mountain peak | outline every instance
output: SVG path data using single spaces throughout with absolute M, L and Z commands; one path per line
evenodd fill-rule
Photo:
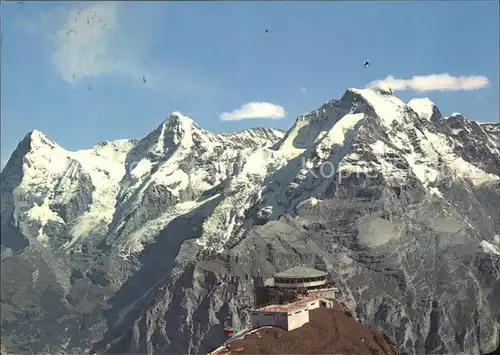
M 164 121 L 163 126 L 166 131 L 177 132 L 177 134 L 182 135 L 188 131 L 192 131 L 193 128 L 198 128 L 195 122 L 190 118 L 177 111 L 171 113 L 169 117 Z
M 38 140 L 47 139 L 47 137 L 40 131 L 36 129 L 32 129 L 32 130 L 28 132 L 25 136 L 25 138 L 29 138 L 31 140 Z
M 413 104 L 419 105 L 417 104 L 426 105 L 431 105 L 435 106 L 435 103 L 427 97 L 423 97 L 425 98 L 415 98 L 411 99 L 408 103 L 408 105 Z
M 397 96 L 394 90 L 393 90 L 389 87 L 385 88 L 381 87 L 380 88 L 376 87 L 378 88 L 365 88 L 361 89 L 357 88 L 351 88 L 347 89 L 347 92 L 350 92 L 355 93 L 361 95 L 366 95 L 375 94 L 380 96 L 393 97 L 397 97 Z
M 394 121 L 401 121 L 402 117 L 399 112 L 405 108 L 406 104 L 401 99 L 396 96 L 392 90 L 388 91 L 384 89 L 374 89 L 370 88 L 366 89 L 361 89 L 349 88 L 340 101 L 352 101 L 355 103 L 360 101 L 364 102 L 371 107 L 385 124 L 390 124 Z
M 24 142 L 29 142 L 30 145 L 32 150 L 38 149 L 44 147 L 48 147 L 51 149 L 55 149 L 53 148 L 59 147 L 54 141 L 49 138 L 43 133 L 36 129 L 32 130 L 26 134 L 21 143 Z
M 379 95 L 386 96 L 397 96 L 396 93 L 391 87 L 387 86 L 379 86 L 381 87 L 377 87 L 357 88 L 349 88 L 345 91 L 347 92 L 351 92 L 359 94 L 368 93 L 375 93 Z
M 407 105 L 414 111 L 422 118 L 429 120 L 432 118 L 437 111 L 437 107 L 434 102 L 432 102 L 429 98 L 425 97 L 427 98 L 415 98 L 409 101 Z
M 175 111 L 176 112 L 172 112 L 167 120 L 166 121 L 168 125 L 168 123 L 185 124 L 193 124 L 194 122 L 192 119 L 187 116 L 183 115 L 181 112 Z
M 157 154 L 164 153 L 184 142 L 184 145 L 190 145 L 192 133 L 199 128 L 194 121 L 190 118 L 177 111 L 170 113 L 168 118 L 163 121 L 158 128 L 148 135 L 143 143 L 148 142 L 147 145 L 151 145 L 149 149 L 153 149 Z
M 31 135 L 44 136 L 44 134 L 40 131 L 36 129 L 31 130 L 28 134 Z

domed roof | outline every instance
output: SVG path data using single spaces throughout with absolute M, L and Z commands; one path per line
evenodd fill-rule
M 274 274 L 274 278 L 310 278 L 323 277 L 328 275 L 329 273 L 312 268 L 301 266 L 297 266 L 292 268 L 291 268 L 281 272 Z

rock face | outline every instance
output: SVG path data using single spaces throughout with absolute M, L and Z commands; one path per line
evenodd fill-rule
M 496 140 L 499 126 L 479 124 L 460 115 L 443 117 L 432 101 L 419 99 L 406 104 L 389 91 L 348 89 L 340 100 L 333 100 L 297 120 L 288 132 L 260 128 L 232 134 L 215 134 L 201 129 L 190 119 L 176 112 L 144 139 L 103 142 L 88 150 L 73 152 L 64 149 L 38 131 L 30 132 L 22 141 L 1 173 L 2 280 L 1 297 L 2 342 L 8 353 L 59 352 L 206 353 L 223 342 L 223 322 L 229 317 L 239 329 L 249 323 L 253 280 L 299 264 L 314 267 L 321 264 L 341 289 L 342 297 L 355 312 L 356 319 L 387 333 L 407 353 L 485 353 L 497 348 L 500 318 L 500 151 Z

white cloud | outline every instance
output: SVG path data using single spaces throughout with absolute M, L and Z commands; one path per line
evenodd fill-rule
M 55 46 L 52 58 L 55 66 L 62 78 L 69 83 L 74 84 L 84 79 L 112 74 L 119 75 L 127 77 L 144 88 L 149 88 L 168 95 L 202 93 L 210 95 L 217 91 L 218 84 L 214 78 L 209 77 L 204 73 L 194 72 L 186 68 L 180 63 L 166 62 L 164 58 L 155 58 L 154 48 L 149 46 L 150 36 L 155 35 L 152 31 L 153 26 L 149 23 L 145 24 L 134 22 L 135 17 L 149 18 L 153 15 L 150 10 L 140 16 L 136 13 L 137 8 L 132 11 L 130 7 L 124 7 L 120 2 L 98 2 L 84 8 L 76 8 L 52 14 L 53 25 L 49 32 Z
M 116 72 L 129 73 L 131 67 L 130 63 L 126 63 L 112 46 L 113 39 L 116 35 L 119 27 L 117 12 L 117 3 L 109 2 L 93 5 L 85 9 L 73 9 L 68 12 L 65 23 L 57 32 L 54 39 L 56 47 L 53 57 L 54 63 L 64 80 L 73 83 L 85 78 Z
M 275 104 L 264 102 L 251 102 L 241 106 L 239 109 L 236 109 L 231 112 L 223 112 L 220 116 L 220 120 L 238 120 L 263 118 L 270 119 L 281 119 L 285 117 L 286 113 L 285 109 L 281 106 Z
M 401 79 L 395 78 L 391 75 L 384 79 L 371 82 L 367 87 L 376 88 L 390 88 L 394 90 L 403 90 L 412 89 L 419 92 L 432 91 L 457 91 L 461 90 L 465 91 L 470 90 L 475 90 L 487 87 L 489 83 L 488 77 L 482 76 L 462 76 L 456 77 L 452 76 L 447 73 L 441 74 L 434 74 L 422 76 L 415 76 L 410 79 Z

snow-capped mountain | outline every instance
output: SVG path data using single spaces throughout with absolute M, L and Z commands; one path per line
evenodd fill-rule
M 26 135 L 1 173 L 2 219 L 2 284 L 2 331 L 2 342 L 11 352 L 56 351 L 113 351 L 141 353 L 205 353 L 222 341 L 222 323 L 229 315 L 235 325 L 245 325 L 252 300 L 252 281 L 258 272 L 264 276 L 299 263 L 325 265 L 361 321 L 388 332 L 408 353 L 479 353 L 495 349 L 500 325 L 500 263 L 498 241 L 500 230 L 500 148 L 497 141 L 500 124 L 480 124 L 457 113 L 444 117 L 429 99 L 414 99 L 406 104 L 390 91 L 348 89 L 340 100 L 333 100 L 297 120 L 288 132 L 261 128 L 230 134 L 218 134 L 206 131 L 179 113 L 175 113 L 144 139 L 103 142 L 88 150 L 72 152 L 64 149 L 37 130 Z

